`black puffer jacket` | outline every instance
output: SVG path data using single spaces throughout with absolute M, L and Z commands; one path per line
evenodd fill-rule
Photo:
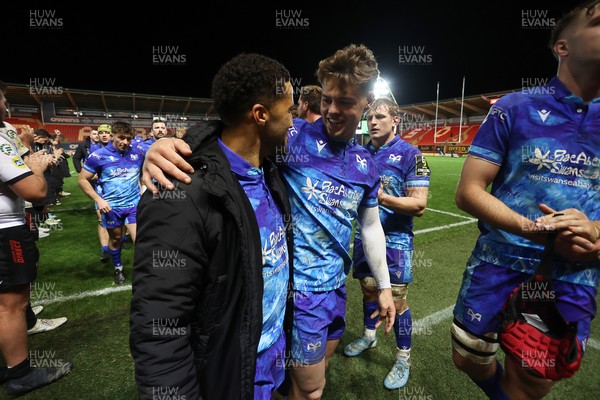
M 194 152 L 188 160 L 195 169 L 190 186 L 173 180 L 176 187 L 173 191 L 163 191 L 154 196 L 148 191 L 143 194 L 138 206 L 134 269 L 132 280 L 131 326 L 130 345 L 136 368 L 136 379 L 141 399 L 152 399 L 154 394 L 177 396 L 188 399 L 253 399 L 256 354 L 262 326 L 262 258 L 259 229 L 252 207 L 240 184 L 231 172 L 229 163 L 217 142 L 222 130 L 221 122 L 206 122 L 190 128 L 184 138 Z M 289 204 L 278 170 L 268 159 L 263 166 L 267 180 L 275 198 L 286 214 L 290 214 Z M 289 254 L 293 255 L 291 225 L 288 229 Z

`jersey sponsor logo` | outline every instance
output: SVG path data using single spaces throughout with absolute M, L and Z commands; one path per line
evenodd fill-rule
M 282 226 L 278 226 L 276 230 L 271 232 L 269 235 L 269 239 L 264 241 L 264 244 L 262 250 L 262 256 L 263 266 L 267 263 L 272 265 L 276 265 L 278 261 L 287 259 L 287 242 L 285 241 L 286 235 L 284 230 Z M 263 278 L 266 277 L 263 271 Z
M 537 112 L 540 117 L 542 121 L 542 122 L 546 122 L 546 120 L 551 112 L 552 111 L 548 111 L 544 109 L 542 110 L 537 110 Z
M 300 189 L 308 196 L 307 200 L 310 200 L 314 197 L 319 204 L 327 205 L 333 207 L 340 207 L 346 209 L 356 209 L 360 200 L 362 199 L 362 192 L 353 189 L 342 185 L 337 185 L 331 181 L 322 181 L 316 180 L 313 184 L 313 180 L 309 177 L 306 177 L 306 185 Z
M 525 146 L 522 148 L 523 154 L 523 160 L 537 166 L 536 172 L 544 168 L 548 169 L 551 173 L 570 176 L 587 179 L 600 179 L 600 157 L 589 155 L 582 151 L 578 153 L 571 153 L 565 149 L 556 149 L 544 148 L 545 152 L 539 147 L 535 146 Z
M 415 157 L 416 171 L 416 175 L 419 176 L 430 176 L 431 172 L 427 162 L 424 156 L 422 155 L 416 155 Z
M 0 152 L 8 156 L 13 156 L 16 154 L 13 149 L 13 147 L 8 144 L 4 143 L 2 144 L 0 144 Z
M 315 181 L 314 186 L 310 177 L 306 177 L 306 186 L 302 187 L 302 191 L 307 194 L 308 194 L 308 200 L 311 200 L 312 197 L 319 198 L 322 192 L 321 190 L 317 189 L 317 184 L 318 186 L 319 181 Z
M 320 153 L 327 144 L 327 143 L 322 140 L 316 140 L 317 150 L 318 148 L 318 152 L 320 155 Z
M 535 165 L 538 165 L 537 169 L 538 171 L 544 167 L 551 169 L 551 165 L 552 161 L 548 158 L 549 156 L 550 150 L 543 154 L 542 153 L 540 149 L 536 147 L 534 151 L 534 153 L 533 157 L 529 158 L 529 162 Z
M 12 163 L 18 168 L 26 168 L 26 166 L 22 159 L 19 157 L 15 157 L 12 159 Z
M 392 163 L 396 162 L 400 162 L 402 158 L 402 155 L 389 154 L 388 160 Z
M 129 168 L 123 168 L 119 167 L 119 168 L 110 169 L 109 172 L 110 176 L 113 177 L 122 176 L 126 176 L 130 174 L 131 173 L 137 173 L 138 169 L 138 168 L 133 167 Z

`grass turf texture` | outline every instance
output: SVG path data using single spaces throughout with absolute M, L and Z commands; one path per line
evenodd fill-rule
M 97 222 L 92 202 L 78 188 L 76 174 L 65 180 L 65 190 L 72 193 L 51 211 L 63 220 L 47 237 L 39 240 L 40 258 L 38 277 L 33 293 L 34 303 L 49 301 L 40 317 L 49 318 L 64 316 L 69 318 L 68 322 L 57 330 L 29 336 L 30 351 L 39 357 L 73 362 L 73 371 L 58 382 L 24 395 L 18 399 L 136 399 L 133 362 L 129 352 L 129 304 L 132 293 L 129 289 L 116 293 L 60 302 L 56 298 L 113 287 L 113 266 L 99 263 L 100 250 L 96 232 Z M 362 298 L 358 282 L 349 276 L 347 282 L 348 301 L 346 334 L 342 338 L 328 369 L 324 400 L 376 399 L 421 400 L 485 399 L 482 393 L 466 376 L 455 369 L 452 363 L 449 331 L 452 318 L 448 315 L 432 326 L 422 323 L 424 318 L 448 308 L 454 304 L 466 262 L 478 233 L 475 222 L 459 226 L 420 234 L 415 237 L 416 262 L 407 298 L 415 324 L 413 329 L 411 377 L 404 389 L 390 391 L 384 388 L 383 381 L 394 361 L 395 341 L 393 332 L 384 336 L 381 328 L 378 332 L 378 346 L 353 359 L 343 356 L 343 348 L 362 333 Z M 429 208 L 466 216 L 454 203 L 454 193 L 464 159 L 430 157 L 428 161 L 432 170 Z M 559 382 L 547 399 L 585 400 L 600 397 L 600 382 L 594 374 L 600 364 L 600 350 L 588 347 L 579 372 L 572 378 Z M 423 217 L 415 219 L 415 231 L 466 221 L 462 218 L 427 210 Z M 124 249 L 123 257 L 127 285 L 131 283 L 133 249 Z M 600 340 L 600 331 L 593 322 L 591 338 Z M 0 387 L 0 400 L 9 398 Z

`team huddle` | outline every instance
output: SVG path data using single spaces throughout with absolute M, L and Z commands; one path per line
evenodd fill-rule
M 358 356 L 377 345 L 377 330 L 382 324 L 386 333 L 393 330 L 396 340 L 395 358 L 382 382 L 387 389 L 399 389 L 408 384 L 411 370 L 411 312 L 407 302 L 408 286 L 413 281 L 414 217 L 421 217 L 427 208 L 431 171 L 424 155 L 397 134 L 401 111 L 392 98 L 373 99 L 372 91 L 380 74 L 374 53 L 364 45 L 351 44 L 320 61 L 316 73 L 320 85 L 300 89 L 300 99 L 294 101 L 290 72 L 277 60 L 259 54 L 243 53 L 227 61 L 212 79 L 212 102 L 221 120 L 194 124 L 182 139 L 166 139 L 134 147 L 131 125 L 119 121 L 111 126 L 112 142 L 89 155 L 79 175 L 81 189 L 96 202 L 101 224 L 108 232 L 107 251 L 115 267 L 115 284 L 126 281 L 120 259 L 120 244 L 126 228 L 135 244 L 129 341 L 140 399 L 151 399 L 166 388 L 188 399 L 318 399 L 324 396 L 326 369 L 346 329 L 346 280 L 350 274 L 361 283 L 364 331 L 343 349 L 347 357 Z M 598 282 L 600 277 L 600 0 L 589 1 L 577 7 L 556 23 L 549 45 L 558 61 L 558 72 L 544 90 L 513 93 L 502 98 L 490 110 L 473 141 L 456 192 L 457 206 L 478 219 L 481 231 L 465 269 L 450 331 L 452 360 L 491 399 L 538 399 L 549 393 L 555 381 L 571 376 L 578 370 L 594 318 Z M 555 314 L 533 311 L 532 301 L 544 286 L 530 283 L 551 282 L 552 300 L 534 310 L 554 309 Z M 361 146 L 354 137 L 360 120 L 366 118 L 370 142 Z M 500 346 L 507 356 L 503 365 L 496 358 Z M 17 180 L 13 174 L 1 178 L 9 186 Z

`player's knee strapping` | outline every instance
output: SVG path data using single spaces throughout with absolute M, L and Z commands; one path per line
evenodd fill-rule
M 408 286 L 408 284 L 392 284 L 392 295 L 394 302 L 398 303 L 406 300 L 407 296 Z
M 463 357 L 477 364 L 485 365 L 493 363 L 496 357 L 496 353 L 499 347 L 498 335 L 495 333 L 490 333 L 483 335 L 476 335 L 468 331 L 466 327 L 455 318 L 451 327 L 452 343 L 453 348 Z
M 375 312 L 378 308 L 378 301 L 363 301 L 363 312 L 364 324 L 365 328 L 371 330 L 376 330 L 375 326 L 379 319 L 379 316 L 371 317 Z M 361 279 L 360 280 L 361 286 L 366 289 L 370 292 L 376 293 L 378 288 L 375 279 L 372 277 L 366 277 Z

